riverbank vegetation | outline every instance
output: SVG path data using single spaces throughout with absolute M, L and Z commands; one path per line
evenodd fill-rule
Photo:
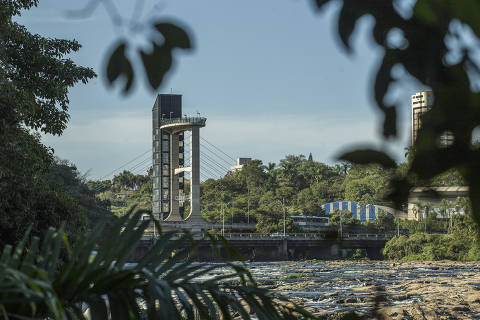
M 467 261 L 475 261 L 480 260 L 480 229 L 474 221 L 472 217 L 471 206 L 467 205 L 464 215 L 454 214 L 449 221 L 437 221 L 435 213 L 431 213 L 426 220 L 420 221 L 404 221 L 401 225 L 409 228 L 409 234 L 392 238 L 386 245 L 383 252 L 384 256 L 388 259 L 409 261 L 412 260 L 444 260 Z M 444 226 L 434 231 L 432 227 Z M 459 199 L 459 201 L 464 201 L 468 199 Z M 426 231 L 434 233 L 427 233 Z

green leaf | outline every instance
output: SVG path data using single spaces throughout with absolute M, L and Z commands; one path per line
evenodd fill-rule
M 417 17 L 423 21 L 429 24 L 435 24 L 439 21 L 437 15 L 433 9 L 431 4 L 430 1 L 423 0 L 419 0 L 415 5 L 414 12 L 415 17 Z
M 338 157 L 338 161 L 339 160 L 347 161 L 354 164 L 364 165 L 371 164 L 378 164 L 387 169 L 392 168 L 396 168 L 396 162 L 389 156 L 386 153 L 370 149 L 364 149 L 362 150 L 358 150 L 352 151 L 345 153 Z
M 359 13 L 358 11 L 351 10 L 350 5 L 350 1 L 346 1 L 343 5 L 339 15 L 338 28 L 338 33 L 347 52 L 350 53 L 351 51 L 350 42 L 350 38 L 354 30 L 357 21 L 363 13 Z
M 99 297 L 97 298 L 88 299 L 86 302 L 89 306 L 92 320 L 99 320 L 108 319 L 108 313 L 107 309 L 106 302 L 103 298 Z
M 403 178 L 395 178 L 390 181 L 391 191 L 386 195 L 386 199 L 387 199 L 393 202 L 395 208 L 399 210 L 403 209 L 402 205 L 408 202 L 408 198 L 410 193 L 410 190 L 413 186 L 407 179 Z
M 106 75 L 110 85 L 122 76 L 126 78 L 126 82 L 122 92 L 126 93 L 129 91 L 133 83 L 134 77 L 134 72 L 131 64 L 125 53 L 127 46 L 126 42 L 123 41 L 118 44 L 113 52 L 110 56 L 107 66 Z
M 152 41 L 152 45 L 153 49 L 149 54 L 140 49 L 140 53 L 147 77 L 149 83 L 153 90 L 157 90 L 160 86 L 166 74 L 172 66 L 172 55 L 171 48 L 166 45 L 159 45 Z
M 332 1 L 330 0 L 314 0 L 314 2 L 318 9 L 320 9 L 326 4 Z
M 191 42 L 189 36 L 185 30 L 173 24 L 169 23 L 158 23 L 153 26 L 157 31 L 161 33 L 164 38 L 165 43 L 169 46 L 184 49 L 191 49 Z
M 381 111 L 385 112 L 384 113 L 385 119 L 384 117 L 383 128 L 383 136 L 387 138 L 390 137 L 394 137 L 397 135 L 396 122 L 397 117 L 396 116 L 396 108 L 394 107 L 387 107 Z

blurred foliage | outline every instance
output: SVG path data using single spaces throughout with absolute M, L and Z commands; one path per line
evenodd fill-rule
M 108 54 L 104 70 L 108 84 L 112 85 L 116 82 L 120 82 L 124 94 L 131 93 L 138 73 L 145 75 L 151 89 L 155 91 L 159 89 L 168 73 L 174 64 L 174 51 L 179 49 L 187 52 L 193 50 L 193 42 L 185 25 L 178 21 L 170 19 L 160 19 L 155 16 L 151 18 L 143 18 L 142 14 L 145 4 L 142 0 L 135 1 L 135 7 L 130 19 L 126 19 L 119 14 L 115 2 L 111 1 L 91 0 L 81 9 L 69 12 L 72 18 L 85 18 L 90 16 L 99 5 L 103 5 L 111 19 L 114 26 L 125 35 L 114 40 Z M 148 43 L 148 46 L 136 46 L 130 39 L 144 37 Z M 143 69 L 137 71 L 136 60 L 141 60 Z
M 458 169 L 463 179 L 470 188 L 470 199 L 472 203 L 475 221 L 480 222 L 480 150 L 472 146 L 472 132 L 480 123 L 479 93 L 478 78 L 480 71 L 479 60 L 475 59 L 480 29 L 480 3 L 476 1 L 449 1 L 437 0 L 393 1 L 375 0 L 369 1 L 345 0 L 341 3 L 338 21 L 338 34 L 346 52 L 349 53 L 353 50 L 350 44 L 353 33 L 360 18 L 366 15 L 372 16 L 376 22 L 371 32 L 375 41 L 384 51 L 382 61 L 377 71 L 373 87 L 377 107 L 384 115 L 383 132 L 384 138 L 395 138 L 397 133 L 396 103 L 389 104 L 386 98 L 392 85 L 411 75 L 433 91 L 435 97 L 433 108 L 422 117 L 422 126 L 415 144 L 416 150 L 405 177 L 393 177 L 390 198 L 399 209 L 404 204 L 415 179 L 428 180 L 453 168 Z M 390 168 L 392 163 L 387 154 L 374 150 L 358 150 L 339 157 L 355 163 L 378 163 Z M 454 144 L 446 148 L 439 144 L 440 136 L 446 131 L 452 132 L 455 138 Z M 327 4 L 338 0 L 314 0 L 316 7 L 320 10 Z M 394 41 L 394 33 L 401 38 Z
M 72 249 L 62 226 L 57 230 L 50 228 L 41 241 L 38 237 L 33 237 L 27 249 L 28 230 L 16 248 L 6 245 L 0 258 L 0 308 L 3 317 L 13 319 L 197 319 L 230 319 L 239 317 L 243 319 L 254 317 L 261 319 L 313 319 L 309 313 L 284 298 L 258 286 L 252 276 L 242 263 L 223 263 L 211 264 L 194 262 L 198 247 L 194 244 L 191 234 L 177 235 L 173 232 L 162 234 L 152 246 L 151 250 L 135 264 L 129 263 L 131 255 L 140 243 L 149 221 L 142 221 L 141 216 L 146 212 L 131 209 L 123 218 L 117 218 L 107 233 L 103 235 L 105 223 L 99 223 L 92 232 L 82 234 Z M 212 244 L 221 243 L 226 246 L 222 239 L 212 239 Z M 62 249 L 67 251 L 65 259 L 61 258 Z

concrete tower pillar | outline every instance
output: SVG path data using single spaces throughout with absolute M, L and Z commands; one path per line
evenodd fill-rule
M 191 169 L 190 180 L 190 206 L 191 204 L 190 214 L 188 218 L 189 222 L 202 222 L 202 223 L 206 222 L 202 219 L 200 209 L 200 154 L 199 127 L 194 127 L 191 129 L 190 142 L 190 163 Z
M 170 212 L 169 216 L 164 221 L 183 221 L 179 211 L 179 198 L 178 200 L 179 192 L 179 183 L 178 174 L 176 174 L 176 170 L 179 166 L 179 132 L 174 132 L 170 134 L 170 143 L 169 147 L 170 159 L 170 184 L 169 188 L 170 198 Z

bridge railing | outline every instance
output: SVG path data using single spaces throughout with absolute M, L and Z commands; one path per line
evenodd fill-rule
M 259 239 L 282 239 L 284 238 L 292 240 L 299 239 L 319 239 L 323 240 L 327 239 L 327 235 L 320 233 L 292 233 L 284 235 L 282 234 L 269 234 L 247 233 L 225 233 L 223 236 L 227 239 Z M 393 237 L 391 234 L 342 234 L 342 240 L 387 240 Z
M 292 233 L 284 235 L 282 234 L 270 234 L 248 233 L 224 233 L 222 236 L 228 240 L 279 240 L 283 239 L 292 240 L 333 240 L 325 234 L 319 233 Z M 395 236 L 391 234 L 358 234 L 350 233 L 348 234 L 343 234 L 341 238 L 333 238 L 337 240 L 353 240 L 379 240 L 377 241 L 385 240 L 389 240 Z M 193 234 L 194 239 L 208 239 L 205 234 L 199 233 L 201 234 Z M 144 237 L 146 238 L 150 238 L 154 236 L 153 232 L 145 232 Z M 179 237 L 183 233 L 178 233 Z M 221 235 L 221 232 L 216 234 Z

